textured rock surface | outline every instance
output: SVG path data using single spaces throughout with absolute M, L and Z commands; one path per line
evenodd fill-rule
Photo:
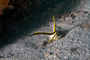
M 22 29 L 22 26 L 23 26 L 23 30 L 22 30 L 18 30 L 20 29 L 20 27 L 15 26 L 12 28 L 14 32 L 17 32 L 17 34 L 22 34 L 21 32 L 26 33 L 24 32 L 28 32 L 28 34 L 23 35 L 22 35 L 18 38 L 14 40 L 17 40 L 4 46 L 0 49 L 0 60 L 89 60 L 90 58 L 90 36 L 89 38 L 90 34 L 90 3 L 89 5 L 90 1 L 90 0 L 85 0 L 87 1 L 81 1 L 81 4 L 79 4 L 70 11 L 75 12 L 72 14 L 76 14 L 74 16 L 76 15 L 75 19 L 74 17 L 73 19 L 71 15 L 70 17 L 68 12 L 66 16 L 66 14 L 63 14 L 64 18 L 62 17 L 58 17 L 56 13 L 55 15 L 57 28 L 59 35 L 60 38 L 60 35 L 63 35 L 63 37 L 56 41 L 54 41 L 49 44 L 47 44 L 48 38 L 49 40 L 48 36 L 44 35 L 40 35 L 28 36 L 26 35 L 30 34 L 36 31 L 44 31 L 51 32 L 53 28 L 53 21 L 51 16 L 47 19 L 50 21 L 45 24 L 44 20 L 43 20 L 38 21 L 35 25 L 33 24 L 30 28 L 30 30 L 29 28 L 29 22 L 31 25 L 30 21 L 28 21 L 29 18 L 26 19 L 26 21 L 22 20 L 21 22 L 22 22 L 27 23 L 28 25 L 23 25 L 22 24 L 24 23 L 21 23 L 21 29 Z M 47 12 L 42 12 L 40 16 L 43 14 L 45 14 L 40 18 L 46 19 Z M 38 27 L 37 27 L 37 25 L 38 22 L 40 26 L 40 23 L 42 23 L 42 26 Z M 37 22 L 37 18 L 39 20 L 39 16 L 35 17 L 35 18 Z M 31 27 L 36 27 L 35 30 L 31 29 Z M 13 38 L 15 33 L 11 36 Z M 10 37 L 5 37 L 2 39 L 8 38 Z M 29 29 L 30 31 L 30 33 L 28 31 Z M 4 35 L 6 36 L 9 34 Z M 13 29 L 17 28 L 16 29 L 16 30 Z M 6 40 L 10 41 L 7 39 L 6 39 Z M 12 40 L 11 38 L 10 42 Z M 58 6 L 60 5 L 59 3 Z M 53 11 L 55 11 L 54 9 Z

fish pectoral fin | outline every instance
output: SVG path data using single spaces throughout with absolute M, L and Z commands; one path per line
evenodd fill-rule
M 48 43 L 55 38 L 56 34 L 49 40 L 48 39 Z
M 58 40 L 59 39 L 57 35 L 56 33 L 55 40 Z

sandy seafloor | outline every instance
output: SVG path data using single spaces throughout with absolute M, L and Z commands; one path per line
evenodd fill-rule
M 33 15 L 34 20 L 36 20 L 36 21 L 40 19 L 40 18 L 43 19 L 43 18 L 48 20 L 46 21 L 50 21 L 46 23 L 45 24 L 44 20 L 38 21 L 40 22 L 36 22 L 36 25 L 30 23 L 31 25 L 27 24 L 31 21 L 27 21 L 31 19 L 27 16 L 26 21 L 24 22 L 25 18 L 23 21 L 20 22 L 23 24 L 22 22 L 28 25 L 23 25 L 23 27 L 20 27 L 22 28 L 15 26 L 17 27 L 12 28 L 10 29 L 14 30 L 14 28 L 17 30 L 13 31 L 14 32 L 18 33 L 20 30 L 21 28 L 22 30 L 22 32 L 28 32 L 28 34 L 23 35 L 25 36 L 20 36 L 20 37 L 16 39 L 18 40 L 12 43 L 10 43 L 4 46 L 0 49 L 0 60 L 90 60 L 90 0 L 85 0 L 87 1 L 81 1 L 80 4 L 76 4 L 78 5 L 74 7 L 74 8 L 70 10 L 73 14 L 71 14 L 75 16 L 74 18 L 69 14 L 71 13 L 65 13 L 64 12 L 63 17 L 57 17 L 59 16 L 59 12 L 55 12 L 56 26 L 57 31 L 58 29 L 59 36 L 58 34 L 59 39 L 50 43 L 51 44 L 47 44 L 47 42 L 49 39 L 50 38 L 46 35 L 40 35 L 26 36 L 37 31 L 39 31 L 52 32 L 53 30 L 53 23 L 52 16 L 49 16 L 48 12 L 45 11 L 38 14 L 37 15 L 39 16 L 34 17 Z M 52 10 L 54 11 L 56 10 L 61 11 L 59 10 L 58 9 L 59 8 L 61 8 L 58 6 L 62 4 L 57 4 L 57 8 L 57 9 L 54 9 Z M 31 30 L 30 34 L 28 31 L 29 29 L 28 29 L 30 26 L 30 32 Z M 36 27 L 38 28 L 33 29 L 31 28 Z M 14 36 L 14 34 L 12 34 L 12 39 Z M 4 37 L 3 39 L 7 38 L 9 37 Z M 62 35 L 64 36 L 60 38 L 61 35 Z M 7 36 L 9 34 L 5 35 Z M 49 17 L 44 17 L 47 16 Z M 40 27 L 37 26 L 39 25 Z M 22 34 L 21 31 L 20 33 Z M 39 17 L 40 15 L 41 17 Z M 40 26 L 41 25 L 43 26 Z

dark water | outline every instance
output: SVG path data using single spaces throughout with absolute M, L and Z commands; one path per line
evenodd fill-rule
M 2 14 L 4 15 L 0 16 L 0 28 L 1 26 L 0 35 L 0 47 L 4 47 L 3 46 L 16 41 L 20 38 L 22 38 L 24 36 L 28 35 L 28 33 L 33 33 L 31 32 L 38 28 L 42 26 L 47 24 L 48 20 L 46 19 L 49 18 L 51 16 L 52 16 L 48 10 L 48 8 L 54 9 L 55 6 L 63 2 L 66 3 L 62 6 L 64 10 L 61 11 L 61 12 L 65 10 L 66 11 L 68 10 L 64 9 L 67 4 L 70 4 L 68 3 L 74 0 L 68 1 L 70 0 L 65 1 L 67 0 L 39 0 L 36 2 L 37 1 L 32 1 L 34 2 L 32 7 L 28 2 L 27 5 L 24 5 L 28 8 L 24 10 L 22 7 L 22 5 L 21 5 L 17 8 L 13 10 L 9 10 L 8 12 L 6 11 L 7 14 Z M 26 2 L 29 0 L 24 1 Z M 69 7 L 68 9 L 70 9 Z

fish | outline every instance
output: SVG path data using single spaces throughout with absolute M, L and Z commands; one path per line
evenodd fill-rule
M 58 39 L 58 35 L 57 35 L 55 22 L 55 17 L 53 15 L 53 32 L 38 32 L 40 31 L 32 33 L 31 35 L 35 35 L 40 34 L 48 35 L 50 38 L 48 41 L 48 43 L 52 41 L 53 39 L 56 40 Z

